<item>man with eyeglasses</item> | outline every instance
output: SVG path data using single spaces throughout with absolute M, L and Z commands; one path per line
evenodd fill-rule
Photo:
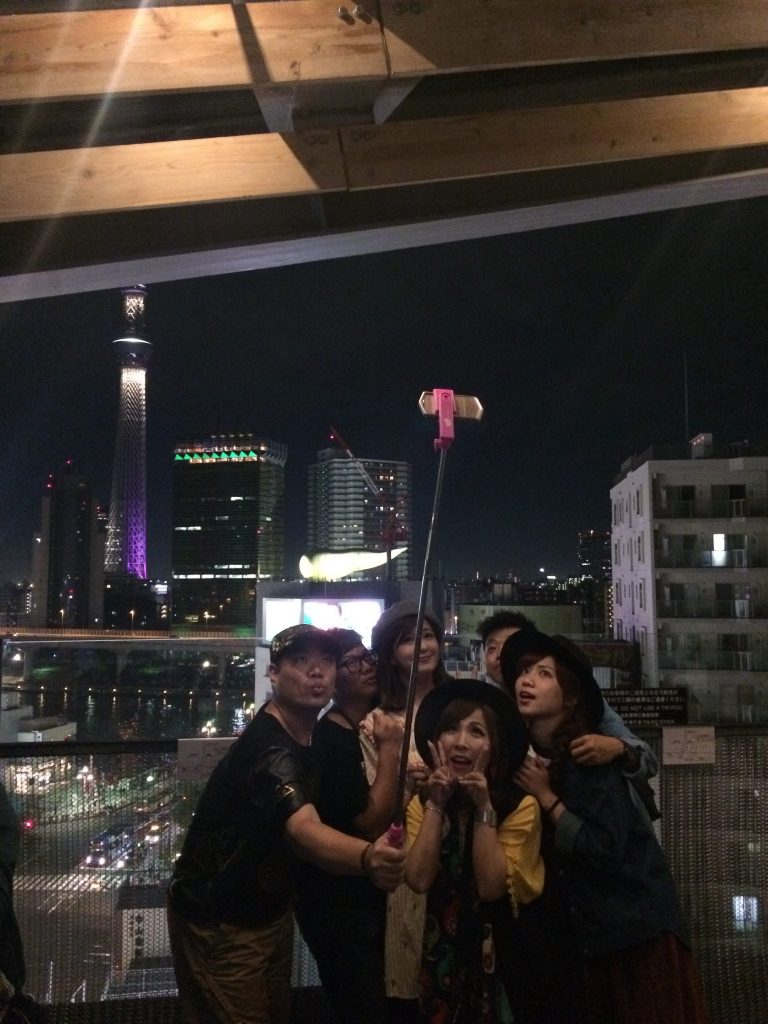
M 376 777 L 369 788 L 359 741 L 359 724 L 378 702 L 375 655 L 366 649 L 359 634 L 352 630 L 332 629 L 327 632 L 339 643 L 340 651 L 332 705 L 316 724 L 311 745 L 318 765 L 319 783 L 315 803 L 322 821 L 341 832 L 373 841 L 388 828 L 393 814 L 398 766 L 403 734 L 402 724 L 390 715 L 374 716 L 374 738 L 380 752 Z M 384 989 L 384 952 L 385 894 L 364 878 L 333 876 L 309 863 L 302 865 L 298 888 L 297 920 L 316 961 L 324 991 L 332 1005 L 337 1024 L 387 1024 L 387 1008 Z

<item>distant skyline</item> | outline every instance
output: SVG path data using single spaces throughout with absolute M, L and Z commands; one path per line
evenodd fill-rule
M 407 460 L 413 465 L 415 567 L 420 570 L 438 462 L 431 448 L 436 425 L 417 410 L 419 392 L 442 386 L 477 395 L 486 409 L 482 424 L 460 424 L 448 461 L 434 565 L 450 576 L 512 572 L 530 579 L 542 568 L 558 577 L 577 573 L 577 532 L 609 527 L 609 489 L 624 460 L 652 445 L 687 441 L 683 363 L 688 366 L 688 435 L 710 431 L 718 442 L 768 439 L 768 276 L 765 253 L 768 199 L 744 202 L 180 283 L 148 285 L 147 330 L 155 349 L 147 377 L 149 574 L 165 578 L 170 570 L 172 448 L 177 442 L 221 433 L 252 432 L 287 444 L 287 571 L 295 575 L 306 544 L 307 469 L 335 424 L 358 457 Z M 118 409 L 118 373 L 110 345 L 120 326 L 120 292 L 114 290 L 0 306 L 0 364 L 3 386 L 3 441 L 0 453 L 0 580 L 29 577 L 32 540 L 46 478 L 70 457 L 107 505 Z

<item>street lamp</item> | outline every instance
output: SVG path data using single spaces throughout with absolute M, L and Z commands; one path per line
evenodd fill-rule
M 209 617 L 210 619 L 211 615 L 208 611 L 204 611 L 203 613 L 205 628 L 207 628 Z
M 64 623 L 65 609 L 61 608 L 59 613 L 61 618 L 61 627 L 63 630 L 64 626 Z
M 134 626 L 135 609 L 130 609 L 129 614 L 131 618 L 131 632 L 133 632 Z
M 208 720 L 205 725 L 201 728 L 201 732 L 203 736 L 209 738 L 215 734 L 217 730 L 212 720 Z

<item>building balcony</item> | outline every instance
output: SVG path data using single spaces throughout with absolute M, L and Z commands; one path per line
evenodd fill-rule
M 757 568 L 765 568 L 768 564 L 768 560 L 764 554 L 750 554 L 746 549 L 736 549 L 728 551 L 696 550 L 654 550 L 654 564 L 656 569 L 709 568 L 746 569 Z
M 711 500 L 704 498 L 697 498 L 693 500 L 671 500 L 663 504 L 659 501 L 653 502 L 653 518 L 658 519 L 730 519 L 759 518 L 768 516 L 768 502 L 763 498 Z
M 768 655 L 762 652 L 742 651 L 737 652 L 727 651 L 689 652 L 680 651 L 666 652 L 659 651 L 658 664 L 660 670 L 699 671 L 768 672 Z
M 728 601 L 707 599 L 671 601 L 658 601 L 656 607 L 657 618 L 696 619 L 755 619 L 768 618 L 768 602 L 761 601 L 732 600 Z

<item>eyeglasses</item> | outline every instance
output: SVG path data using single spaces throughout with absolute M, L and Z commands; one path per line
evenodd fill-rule
M 338 668 L 345 668 L 352 673 L 357 673 L 362 671 L 363 665 L 376 666 L 376 655 L 372 652 L 367 652 L 366 654 L 358 656 L 354 656 L 339 662 Z

